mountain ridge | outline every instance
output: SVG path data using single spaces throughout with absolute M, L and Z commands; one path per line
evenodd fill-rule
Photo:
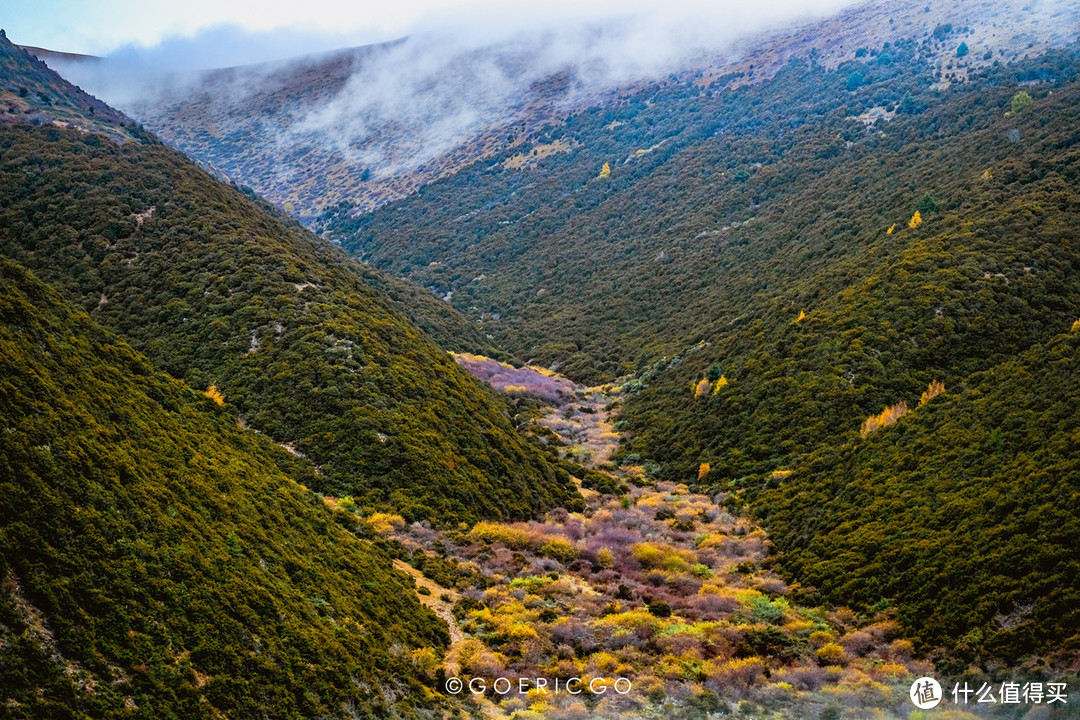
M 410 45 L 411 39 L 327 53 L 323 58 L 297 58 L 295 73 L 283 62 L 213 71 L 154 96 L 152 87 L 126 108 L 166 141 L 241 185 L 246 185 L 319 232 L 326 227 L 319 216 L 341 204 L 361 214 L 416 192 L 426 185 L 513 150 L 525 154 L 565 132 L 566 119 L 595 105 L 619 104 L 645 87 L 685 84 L 713 93 L 769 80 L 793 58 L 804 58 L 831 69 L 895 38 L 948 37 L 950 43 L 936 43 L 926 67 L 936 73 L 939 89 L 963 82 L 970 70 L 1059 47 L 1077 37 L 1077 14 L 1066 6 L 939 0 L 921 7 L 906 3 L 858 3 L 824 19 L 734 39 L 728 47 L 681 60 L 670 67 L 653 68 L 652 76 L 594 84 L 570 60 L 538 75 L 518 66 L 528 61 L 515 55 L 513 46 L 458 49 L 439 62 L 454 72 L 422 74 L 434 60 Z M 485 117 L 463 124 L 455 137 L 427 136 L 422 124 L 440 125 L 462 110 L 445 97 L 424 122 L 414 124 L 408 113 L 423 111 L 425 93 L 442 86 L 455 87 L 456 74 L 482 84 L 490 73 L 509 85 L 505 96 L 471 98 L 475 90 L 468 84 L 458 89 Z M 379 84 L 367 89 L 368 74 L 383 72 L 376 57 L 401 66 L 391 68 L 403 92 L 410 92 L 410 63 L 419 66 L 419 91 L 413 101 L 384 117 L 378 103 L 365 105 L 363 92 L 381 97 Z M 961 41 L 971 50 L 962 59 L 955 56 Z

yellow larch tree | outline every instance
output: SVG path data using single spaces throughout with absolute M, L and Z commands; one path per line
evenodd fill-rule
M 901 417 L 907 414 L 909 410 L 906 402 L 900 402 L 895 405 L 887 407 L 880 414 L 869 417 L 864 422 L 861 429 L 861 435 L 864 437 L 881 428 L 893 424 Z
M 908 224 L 909 229 L 914 229 L 921 225 L 922 221 L 921 213 L 917 209 Z
M 930 382 L 926 391 L 922 395 L 918 407 L 921 407 L 945 390 L 944 384 L 939 381 L 935 380 Z
M 224 405 L 224 395 L 218 389 L 215 384 L 211 384 L 203 394 L 219 405 Z

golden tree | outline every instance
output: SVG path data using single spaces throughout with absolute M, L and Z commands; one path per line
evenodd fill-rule
M 893 424 L 901 417 L 907 414 L 909 410 L 906 402 L 901 402 L 892 406 L 886 407 L 880 414 L 869 417 L 864 422 L 861 429 L 861 435 L 864 437 L 873 432 L 883 427 Z
M 601 178 L 606 178 L 610 176 L 611 172 L 609 163 L 605 162 L 602 168 L 598 177 Z
M 942 382 L 936 380 L 929 383 L 927 390 L 922 395 L 918 407 L 921 407 L 938 395 L 944 392 L 945 388 Z
M 917 209 L 908 224 L 909 229 L 914 229 L 921 225 L 922 221 L 922 217 L 920 212 Z
M 203 394 L 219 405 L 224 405 L 224 395 L 220 392 L 216 386 L 216 385 L 211 384 Z

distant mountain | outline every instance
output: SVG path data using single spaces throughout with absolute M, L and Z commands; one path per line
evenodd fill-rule
M 252 188 L 291 215 L 310 225 L 323 210 L 341 203 L 366 210 L 416 191 L 426 183 L 451 174 L 484 156 L 501 143 L 506 117 L 501 109 L 492 119 L 477 116 L 468 133 L 458 136 L 455 116 L 484 110 L 484 75 L 492 64 L 512 75 L 527 76 L 526 59 L 512 52 L 479 50 L 436 66 L 428 80 L 397 79 L 397 75 L 411 75 L 409 64 L 418 50 L 406 40 L 338 51 L 321 55 L 165 78 L 157 87 L 130 100 L 125 106 L 171 145 L 189 154 L 221 177 Z M 562 116 L 545 102 L 559 78 L 550 81 L 527 89 L 520 97 L 506 98 L 515 108 L 532 116 L 531 124 Z M 425 82 L 438 96 L 435 108 L 403 98 L 401 107 L 381 103 L 377 95 L 388 91 L 387 84 Z M 58 63 L 58 68 L 78 74 L 70 63 Z M 107 65 L 94 73 L 109 76 Z M 425 68 L 431 59 L 418 59 Z M 446 135 L 438 129 L 447 123 Z
M 575 502 L 576 493 L 567 475 L 512 428 L 504 402 L 458 367 L 451 357 L 402 316 L 364 278 L 393 289 L 402 283 L 382 279 L 257 201 L 214 180 L 177 153 L 151 139 L 118 145 L 98 135 L 24 123 L 0 125 L 0 252 L 29 267 L 150 357 L 154 364 L 201 390 L 214 386 L 242 422 L 312 460 L 319 469 L 310 486 L 323 493 L 353 496 L 361 508 L 393 510 L 411 518 L 455 523 L 485 517 L 527 517 L 558 504 Z M 28 83 L 57 82 L 52 72 L 6 44 Z
M 161 137 L 224 178 L 249 187 L 310 227 L 321 230 L 320 214 L 329 210 L 361 214 L 478 163 L 489 166 L 512 155 L 527 166 L 548 153 L 577 152 L 580 148 L 553 146 L 550 141 L 568 131 L 567 118 L 606 102 L 618 107 L 645 84 L 676 85 L 719 93 L 772 78 L 793 58 L 812 58 L 829 70 L 891 40 L 911 38 L 936 40 L 922 60 L 942 89 L 991 62 L 1038 54 L 1076 35 L 1076 13 L 1066 3 L 980 2 L 976 0 L 944 0 L 923 4 L 896 1 L 860 3 L 826 20 L 725 41 L 711 55 L 675 58 L 630 72 L 613 60 L 609 68 L 602 49 L 620 47 L 619 24 L 523 35 L 486 45 L 418 37 L 293 60 L 152 79 L 133 94 L 127 67 L 56 62 L 61 72 L 97 85 L 108 100 L 113 91 L 120 106 Z M 962 41 L 970 51 L 960 59 L 956 53 Z
M 449 642 L 444 625 L 417 602 L 410 580 L 392 570 L 391 559 L 370 540 L 360 540 L 297 480 L 313 480 L 312 468 L 263 437 L 237 427 L 233 413 L 152 367 L 143 356 L 16 264 L 0 257 L 0 410 L 4 439 L 0 446 L 0 697 L 6 717 L 318 717 L 341 717 L 349 708 L 394 717 L 429 717 L 436 703 L 408 654 L 414 650 L 440 651 Z

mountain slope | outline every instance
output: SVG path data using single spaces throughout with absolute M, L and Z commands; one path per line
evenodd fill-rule
M 576 151 L 539 160 L 535 168 L 517 171 L 497 162 L 471 168 L 377 212 L 355 217 L 344 211 L 327 215 L 331 232 L 349 250 L 379 267 L 452 295 L 453 303 L 513 353 L 590 381 L 614 379 L 702 340 L 702 326 L 742 316 L 746 296 L 781 294 L 791 275 L 829 273 L 836 260 L 859 250 L 894 223 L 905 224 L 924 192 L 944 202 L 958 202 L 971 177 L 1027 145 L 1002 137 L 1016 128 L 1001 116 L 1023 80 L 1063 80 L 1076 71 L 1071 56 L 1031 62 L 1025 71 L 989 71 L 983 78 L 941 93 L 925 66 L 926 43 L 898 41 L 830 72 L 815 63 L 792 63 L 769 83 L 709 94 L 692 85 L 644 91 L 618 107 L 596 107 L 540 141 L 562 140 Z M 984 133 L 956 149 L 947 141 L 977 127 Z M 875 108 L 886 117 L 867 128 L 860 116 Z M 613 168 L 609 177 L 599 177 L 605 162 Z M 759 265 L 764 261 L 773 263 L 764 277 Z M 944 197 L 946 183 L 958 194 Z
M 890 426 L 831 452 L 818 452 L 792 476 L 763 492 L 756 506 L 764 510 L 787 569 L 823 592 L 814 598 L 870 606 L 886 601 L 900 606 L 903 620 L 928 647 L 951 645 L 950 669 L 960 672 L 985 655 L 1018 662 L 1046 650 L 1066 663 L 1080 648 L 1080 551 L 1075 542 L 1080 524 L 1073 509 L 1080 503 L 1080 392 L 1075 381 L 1080 371 L 1080 329 L 1058 336 L 984 372 L 974 374 Z
M 393 571 L 389 557 L 336 522 L 316 496 L 292 480 L 313 478 L 311 468 L 253 433 L 238 429 L 230 413 L 153 368 L 115 334 L 105 331 L 16 264 L 0 258 L 0 408 L 4 439 L 0 446 L 0 696 L 7 717 L 282 717 L 347 716 L 350 708 L 412 716 L 428 695 L 407 656 L 409 649 L 446 645 L 446 628 L 415 600 L 410 581 Z
M 512 429 L 504 402 L 474 380 L 362 279 L 367 272 L 335 249 L 236 190 L 216 182 L 177 153 L 153 142 L 118 146 L 96 135 L 81 136 L 58 127 L 0 127 L 0 252 L 28 266 L 145 353 L 160 368 L 200 389 L 214 385 L 247 424 L 311 458 L 321 471 L 311 486 L 322 493 L 353 495 L 363 508 L 393 509 L 409 517 L 458 522 L 485 517 L 524 517 L 576 498 L 570 479 Z
M 446 292 L 513 353 L 592 381 L 631 374 L 619 427 L 634 435 L 620 456 L 627 463 L 643 462 L 651 476 L 721 493 L 760 514 L 779 545 L 778 563 L 810 596 L 867 610 L 894 604 L 924 649 L 947 648 L 938 658 L 957 663 L 1051 652 L 1080 629 L 1080 619 L 1065 610 L 1080 591 L 1067 535 L 1077 529 L 1061 512 L 1037 513 L 1021 502 L 1022 522 L 971 498 L 1050 493 L 1067 506 L 1076 496 L 1068 414 L 1034 413 L 1029 389 L 1000 379 L 1012 371 L 1064 392 L 1070 366 L 1049 366 L 1037 348 L 1063 348 L 1060 336 L 1080 315 L 1078 153 L 1080 49 L 1075 45 L 1034 58 L 971 71 L 947 90 L 927 67 L 926 57 L 964 37 L 963 28 L 941 28 L 940 37 L 890 39 L 831 70 L 815 62 L 793 62 L 767 82 L 713 95 L 693 86 L 652 88 L 617 107 L 599 107 L 575 116 L 556 137 L 577 150 L 545 158 L 520 171 L 498 163 L 469 169 L 366 216 L 333 215 L 331 225 L 346 246 L 374 263 Z M 945 382 L 946 395 L 862 441 L 862 422 L 903 401 L 912 408 L 934 380 Z M 974 465 L 973 449 L 1017 424 L 1026 427 L 1034 464 L 1014 458 L 1015 444 Z M 937 436 L 924 423 L 955 394 L 966 399 Z M 907 423 L 917 423 L 917 437 L 894 450 L 874 450 Z M 953 564 L 976 590 L 955 587 L 943 560 L 962 546 L 970 552 Z M 988 412 L 992 418 L 961 430 L 963 412 Z M 995 388 L 988 410 L 967 393 Z M 1031 571 L 1018 567 L 1019 547 L 1031 552 Z M 942 511 L 914 512 L 933 500 Z

